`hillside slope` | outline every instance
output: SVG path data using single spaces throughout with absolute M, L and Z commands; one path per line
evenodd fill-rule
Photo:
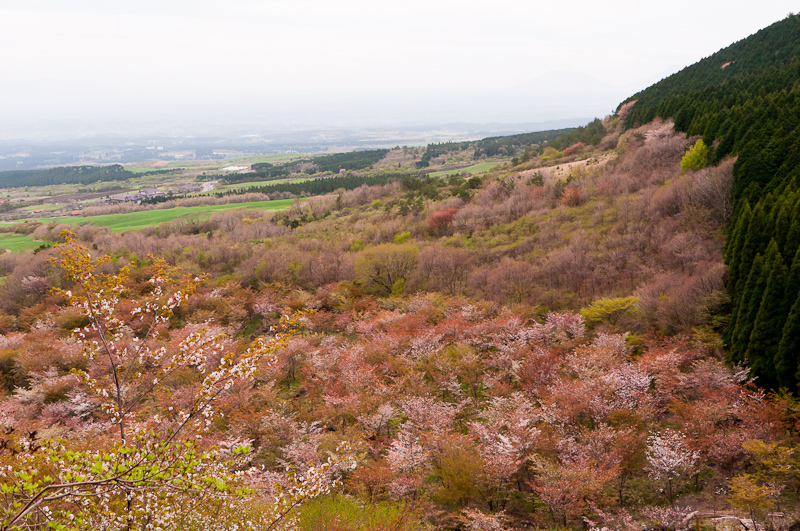
M 800 529 L 800 402 L 789 393 L 767 393 L 758 384 L 777 385 L 793 378 L 792 340 L 796 340 L 798 265 L 798 192 L 791 165 L 794 90 L 767 91 L 774 68 L 788 84 L 796 61 L 757 69 L 669 97 L 684 104 L 662 112 L 682 115 L 681 130 L 668 118 L 623 126 L 639 104 L 628 102 L 613 116 L 558 136 L 553 132 L 296 160 L 253 164 L 259 188 L 229 181 L 225 197 L 173 198 L 162 204 L 90 206 L 72 224 L 29 220 L 1 230 L 54 246 L 30 254 L 0 253 L 0 488 L 0 518 L 28 518 L 31 530 L 43 528 L 37 512 L 14 516 L 20 499 L 48 505 L 56 525 L 70 530 L 83 513 L 120 522 L 90 529 L 146 528 L 155 516 L 166 522 L 162 529 L 287 529 L 252 517 L 285 507 L 275 492 L 338 492 L 295 502 L 296 528 L 305 531 L 596 529 L 654 530 L 719 529 L 724 522 L 752 520 L 749 529 Z M 181 465 L 175 467 L 224 492 L 206 495 L 149 481 L 119 482 L 118 469 L 137 471 L 171 430 L 181 447 L 215 455 L 213 477 Z M 91 468 L 110 489 L 98 499 L 95 480 L 79 499 L 7 495 L 35 480 L 27 491 L 62 489 L 52 478 L 83 476 L 83 454 L 110 464 Z M 148 226 L 116 233 L 100 225 L 100 209 L 133 213 Z M 722 363 L 722 332 L 731 309 L 725 281 L 734 292 L 732 321 L 726 333 L 734 361 L 750 360 L 760 380 L 754 384 L 747 369 Z M 711 155 L 686 131 L 705 122 L 728 124 L 706 137 Z M 281 212 L 231 207 L 278 199 L 297 200 Z M 171 208 L 205 215 L 154 223 Z M 332 468 L 341 448 L 356 449 L 350 465 Z M 660 105 L 655 89 L 640 94 L 641 108 Z M 734 165 L 737 173 L 736 214 L 731 226 Z M 765 159 L 772 165 L 755 181 L 753 172 Z M 118 455 L 141 455 L 130 469 Z M 293 485 L 317 477 L 314 491 Z M 164 504 L 153 509 L 149 501 L 163 494 Z M 774 106 L 774 118 L 757 113 Z M 727 267 L 722 263 L 727 228 Z
M 628 128 L 659 116 L 674 119 L 676 128 L 689 136 L 700 135 L 709 148 L 708 163 L 715 163 L 731 153 L 738 157 L 734 170 L 734 208 L 725 255 L 730 274 L 729 287 L 732 298 L 732 316 L 724 336 L 732 362 L 748 362 L 762 385 L 797 390 L 800 340 L 800 196 L 798 192 L 800 179 L 800 16 L 790 16 L 638 93 L 625 103 L 637 101 L 627 120 Z

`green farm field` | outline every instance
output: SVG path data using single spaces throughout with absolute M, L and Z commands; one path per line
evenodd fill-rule
M 277 211 L 286 209 L 296 200 L 292 199 L 283 199 L 279 200 L 206 206 L 190 207 L 183 207 L 118 214 L 114 214 L 88 217 L 79 217 L 61 218 L 57 220 L 43 219 L 39 221 L 55 221 L 59 223 L 80 224 L 88 223 L 100 227 L 105 227 L 114 232 L 121 232 L 151 227 L 180 218 L 195 219 L 205 217 L 215 212 L 244 208 L 254 210 L 258 209 L 262 210 Z
M 165 168 L 161 168 L 139 167 L 126 167 L 125 169 L 135 174 L 142 173 L 157 171 L 161 169 L 167 169 Z M 168 168 L 171 169 L 179 169 L 177 168 Z
M 35 240 L 30 235 L 14 234 L 0 234 L 0 248 L 14 252 L 21 252 L 30 251 L 41 246 L 43 242 Z
M 310 178 L 294 178 L 290 177 L 288 178 L 260 181 L 251 181 L 231 184 L 221 185 L 213 189 L 212 193 L 222 192 L 233 189 L 239 189 L 251 187 L 257 187 L 277 184 L 290 183 L 302 183 L 319 177 L 315 176 Z

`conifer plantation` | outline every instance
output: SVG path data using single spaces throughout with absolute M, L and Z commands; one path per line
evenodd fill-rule
M 796 392 L 798 385 L 798 353 L 789 349 L 795 343 L 788 317 L 792 308 L 800 299 L 796 258 L 800 241 L 800 87 L 800 17 L 790 16 L 748 38 L 734 44 L 632 97 L 636 102 L 626 122 L 630 126 L 648 121 L 657 116 L 674 119 L 676 128 L 690 136 L 699 135 L 711 149 L 706 158 L 711 165 L 731 154 L 738 156 L 734 171 L 734 209 L 725 250 L 725 262 L 728 267 L 733 311 L 724 335 L 731 361 L 749 363 L 762 386 L 774 389 L 781 387 Z M 755 269 L 755 259 L 761 255 L 764 265 Z
M 800 529 L 800 20 L 794 14 L 624 100 L 614 114 L 581 127 L 473 140 L 309 156 L 251 164 L 252 172 L 208 175 L 225 188 L 195 196 L 167 194 L 130 204 L 98 203 L 61 220 L 28 219 L 0 225 L 0 231 L 36 241 L 36 251 L 0 254 L 0 530 L 176 530 L 431 531 Z M 27 176 L 44 185 L 135 179 L 123 166 L 39 170 Z M 185 207 L 209 210 L 136 230 L 111 231 L 97 220 L 134 213 L 146 217 Z M 281 211 L 257 206 L 278 198 L 292 204 Z M 24 171 L 0 177 L 11 184 L 27 178 Z

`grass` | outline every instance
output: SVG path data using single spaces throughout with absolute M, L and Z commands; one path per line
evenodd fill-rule
M 291 199 L 278 200 L 218 205 L 191 207 L 179 207 L 175 208 L 87 217 L 78 217 L 60 218 L 56 220 L 50 219 L 44 219 L 39 221 L 75 224 L 82 224 L 86 223 L 107 228 L 113 232 L 121 232 L 151 227 L 180 218 L 194 219 L 208 216 L 212 213 L 240 208 L 278 211 L 288 208 L 295 200 Z
M 158 168 L 152 167 L 154 168 L 140 167 L 127 167 L 124 169 L 134 174 L 150 172 L 155 172 L 160 170 L 171 169 L 181 169 L 179 168 Z
M 13 252 L 19 252 L 30 251 L 41 246 L 43 242 L 34 240 L 32 236 L 19 234 L 0 234 L 0 247 Z
M 428 174 L 432 177 L 442 177 L 457 174 L 466 173 L 473 175 L 489 171 L 503 163 L 496 162 L 485 162 L 464 168 L 439 171 Z
M 60 208 L 58 205 L 45 203 L 41 205 L 34 205 L 18 209 L 19 212 L 23 212 L 29 214 L 36 210 L 40 210 L 44 212 L 47 211 L 52 211 L 57 210 Z

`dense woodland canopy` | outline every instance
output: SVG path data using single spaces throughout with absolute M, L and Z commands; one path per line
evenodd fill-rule
M 90 184 L 100 181 L 104 182 L 123 181 L 132 178 L 135 174 L 126 170 L 120 165 L 106 166 L 82 166 L 60 167 L 49 169 L 0 172 L 0 187 L 43 186 L 57 184 Z

